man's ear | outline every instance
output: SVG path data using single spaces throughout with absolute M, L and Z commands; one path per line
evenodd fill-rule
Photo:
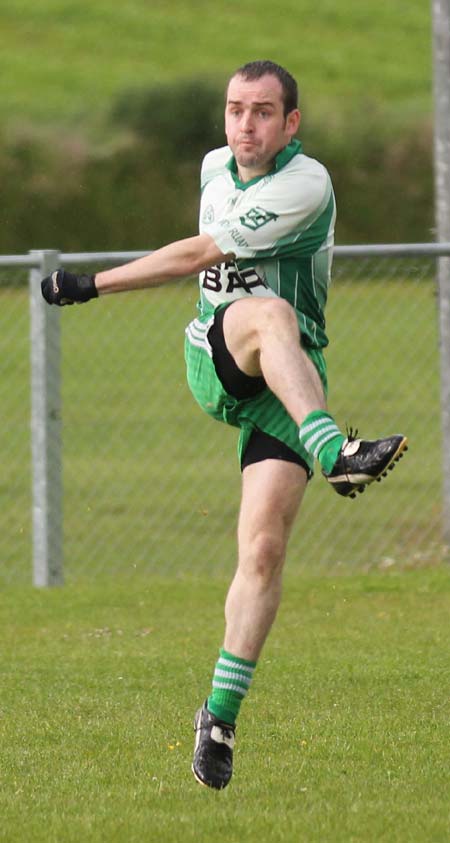
M 301 120 L 301 113 L 298 109 L 294 109 L 287 115 L 286 122 L 286 128 L 289 134 L 293 137 L 297 132 L 299 128 Z

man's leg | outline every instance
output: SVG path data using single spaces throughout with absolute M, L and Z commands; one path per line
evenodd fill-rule
M 224 642 L 214 674 L 212 694 L 196 717 L 197 738 L 193 766 L 194 775 L 202 784 L 219 789 L 225 787 L 231 777 L 235 722 L 241 703 L 247 692 L 257 660 L 275 618 L 281 597 L 282 573 L 288 539 L 306 487 L 307 479 L 306 471 L 300 465 L 282 460 L 267 459 L 247 466 L 243 471 L 242 496 L 238 529 L 238 566 L 227 596 L 225 608 L 226 625 Z
M 289 536 L 305 490 L 307 481 L 306 471 L 299 465 L 278 460 L 266 460 L 248 466 L 244 470 L 242 480 L 242 496 L 238 528 L 238 566 L 227 596 L 225 608 L 226 626 L 224 648 L 245 659 L 257 660 L 275 618 L 281 597 L 282 573 Z
M 375 480 L 381 480 L 400 458 L 407 447 L 407 438 L 399 433 L 383 439 L 366 441 L 343 435 L 327 410 L 322 385 L 316 369 L 300 344 L 300 335 L 295 310 L 283 299 L 246 298 L 235 302 L 226 309 L 223 320 L 223 333 L 226 347 L 240 370 L 252 377 L 263 376 L 268 386 L 279 399 L 299 427 L 299 439 L 306 451 L 320 462 L 324 476 L 339 494 L 353 497 Z

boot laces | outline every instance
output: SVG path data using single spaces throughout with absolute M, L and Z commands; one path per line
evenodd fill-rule
M 358 436 L 358 430 L 356 427 L 353 431 L 353 428 L 346 423 L 346 433 L 348 442 L 352 442 L 356 440 Z

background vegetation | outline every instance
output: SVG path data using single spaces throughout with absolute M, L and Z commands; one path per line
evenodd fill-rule
M 422 241 L 433 240 L 430 7 L 421 0 L 382 2 L 288 0 L 276 17 L 270 0 L 217 2 L 174 0 L 169 9 L 165 3 L 133 0 L 119 4 L 62 0 L 6 0 L 0 13 L 3 44 L 0 52 L 1 98 L 0 174 L 3 196 L 0 232 L 0 252 L 10 253 L 45 247 L 72 250 L 153 248 L 165 241 L 194 232 L 197 222 L 199 162 L 204 151 L 222 141 L 222 88 L 233 69 L 251 58 L 268 57 L 287 65 L 299 79 L 304 120 L 301 134 L 306 152 L 325 161 L 333 174 L 339 205 L 338 242 Z

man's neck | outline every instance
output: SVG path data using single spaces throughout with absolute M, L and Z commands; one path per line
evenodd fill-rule
M 244 167 L 237 165 L 237 172 L 239 179 L 242 183 L 247 183 L 258 177 L 261 177 L 267 174 L 273 167 L 275 159 L 267 165 L 263 167 L 259 167 L 254 168 Z

